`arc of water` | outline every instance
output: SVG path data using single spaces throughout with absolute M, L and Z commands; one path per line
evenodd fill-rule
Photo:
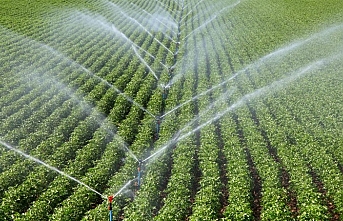
M 158 3 L 164 8 L 169 8 L 165 6 L 167 5 L 165 5 L 161 2 L 157 0 L 153 0 Z M 176 22 L 177 22 L 172 16 L 171 17 L 175 23 Z M 174 16 L 178 16 L 174 13 L 176 12 L 170 12 L 173 13 Z M 163 10 L 167 12 L 167 11 L 163 9 Z
M 179 2 L 177 0 L 173 0 L 173 2 L 177 4 L 178 6 L 179 4 Z
M 165 49 L 170 53 L 172 54 L 174 53 L 161 42 L 155 37 L 141 24 L 135 19 L 125 13 L 121 11 L 119 12 L 127 18 L 131 20 L 137 24 L 149 35 Z
M 159 19 L 158 18 L 154 18 L 154 16 L 150 13 L 142 8 L 138 7 L 136 4 L 132 3 L 130 4 L 134 6 L 137 8 L 147 14 L 151 17 L 153 18 L 161 24 L 168 29 L 175 35 L 177 34 L 176 32 L 169 27 L 163 22 Z M 166 37 L 171 40 L 175 43 L 176 43 L 171 37 L 167 36 Z
M 194 34 L 202 28 L 204 27 L 214 20 L 217 16 L 218 15 L 216 15 L 212 17 L 206 21 L 200 26 L 195 29 L 183 38 L 182 41 L 188 40 L 187 39 L 187 38 Z
M 125 149 L 136 162 L 138 162 L 139 161 L 136 155 L 127 147 L 126 143 L 122 140 L 119 141 L 123 143 L 123 146 Z
M 296 71 L 295 74 L 284 78 L 280 80 L 275 81 L 268 85 L 264 87 L 258 89 L 253 92 L 243 96 L 242 98 L 233 104 L 227 109 L 221 112 L 216 114 L 213 118 L 202 124 L 193 130 L 185 134 L 178 138 L 178 141 L 183 139 L 187 137 L 193 133 L 214 122 L 221 118 L 222 117 L 229 112 L 230 112 L 240 107 L 247 101 L 260 97 L 268 92 L 272 90 L 275 92 L 288 84 L 293 82 L 306 73 L 312 70 L 315 70 L 319 68 L 325 64 L 325 59 L 321 59 L 311 63 L 311 64 Z
M 201 14 L 197 14 L 197 15 L 192 18 L 192 19 L 181 24 L 180 27 L 181 28 L 186 25 L 192 22 L 196 19 L 200 18 L 200 16 L 205 16 Z
M 154 153 L 148 157 L 141 161 L 144 162 L 148 161 L 151 159 L 160 154 L 166 149 L 177 142 L 178 141 L 177 139 L 182 132 L 187 128 L 192 125 L 200 118 L 205 115 L 206 116 L 209 111 L 215 106 L 219 103 L 226 99 L 228 96 L 232 95 L 235 90 L 235 88 L 231 89 L 233 90 L 227 91 L 225 92 L 227 93 L 222 94 L 220 98 L 218 98 L 215 102 L 211 104 L 203 111 L 191 121 L 182 129 L 177 132 L 174 137 L 169 143 L 162 147 Z
M 232 95 L 236 89 L 237 88 L 232 88 L 231 90 L 227 91 L 220 96 L 220 98 L 216 99 L 216 101 L 208 106 L 205 110 L 200 112 L 194 119 L 189 122 L 179 131 L 180 133 L 186 130 L 186 128 L 190 127 L 191 126 L 203 116 L 207 116 L 209 111 L 219 103 L 220 103 L 228 97 Z
M 75 91 L 64 84 L 57 80 L 57 78 L 53 76 L 49 76 L 49 78 L 47 78 L 43 77 L 36 73 L 32 72 L 33 73 L 29 77 L 34 76 L 34 79 L 30 79 L 31 82 L 37 83 L 41 83 L 42 80 L 47 80 L 51 81 L 53 85 L 66 92 L 72 99 L 75 102 L 79 105 L 89 114 L 92 109 L 94 109 L 95 108 L 91 105 L 87 104 L 83 99 L 75 94 Z M 34 40 L 30 39 L 26 41 L 31 44 L 29 45 L 39 46 L 36 48 L 38 48 L 42 51 L 47 51 L 57 57 L 63 59 L 63 60 L 68 62 L 72 68 L 78 68 L 83 70 L 86 72 L 91 72 L 83 66 L 72 60 L 66 56 L 62 53 L 54 49 L 48 45 L 37 42 Z M 110 129 L 106 129 L 107 132 L 112 135 L 116 137 L 120 137 L 112 132 L 116 130 L 116 129 L 111 126 L 114 126 L 110 124 L 107 120 L 105 116 L 104 117 L 101 113 L 97 113 L 102 117 L 99 117 L 101 121 L 102 121 L 113 128 Z M 30 70 L 27 66 L 21 67 L 26 70 Z M 17 34 L 14 35 L 17 37 L 24 37 Z M 29 76 L 27 75 L 26 74 L 25 78 Z M 22 71 L 17 70 L 20 72 Z M 27 37 L 24 38 L 27 39 Z
M 252 64 L 251 64 L 245 68 L 235 73 L 235 74 L 224 81 L 215 86 L 214 86 L 206 91 L 202 93 L 207 93 L 221 86 L 226 84 L 232 80 L 239 75 L 243 73 L 250 68 L 257 64 L 257 62 L 256 62 Z M 175 83 L 181 76 L 179 75 L 175 75 L 168 83 L 166 86 L 167 87 L 169 87 Z
M 143 163 L 148 161 L 155 157 L 160 155 L 161 154 L 168 148 L 177 142 L 174 142 L 179 140 L 175 139 L 172 139 L 170 142 L 163 146 L 154 153 L 148 157 L 141 161 L 143 162 Z
M 185 37 L 181 40 L 183 41 L 187 39 L 187 38 L 193 34 L 194 34 L 202 28 L 206 26 L 215 19 L 216 19 L 218 15 L 220 15 L 223 11 L 228 9 L 229 8 L 233 8 L 239 4 L 240 4 L 240 0 L 235 3 L 225 7 L 222 9 L 217 13 L 213 16 L 211 17 L 201 25 L 195 29 Z
M 182 0 L 181 4 L 181 8 L 184 9 L 184 0 Z M 180 8 L 180 0 L 177 0 L 177 4 Z
M 147 113 L 151 116 L 155 118 L 156 116 L 146 109 L 141 105 L 134 101 L 129 97 L 125 94 L 121 92 L 120 94 L 126 98 L 128 100 L 132 100 L 130 101 L 142 110 Z
M 113 7 L 117 8 L 122 15 L 135 23 L 140 27 L 157 42 L 170 53 L 173 54 L 173 52 L 169 49 L 153 35 L 139 22 L 135 19 L 124 12 L 123 11 L 120 7 L 115 4 L 111 2 L 109 2 Z M 163 34 L 165 35 L 164 32 Z
M 121 38 L 122 37 L 128 42 L 132 45 L 136 47 L 137 49 L 141 50 L 147 54 L 148 55 L 155 60 L 156 60 L 156 57 L 154 56 L 150 53 L 132 41 L 123 33 L 121 32 L 117 29 L 116 29 L 114 25 L 112 23 L 112 30 L 116 33 L 120 34 Z M 159 64 L 161 64 L 167 71 L 168 69 L 168 68 L 163 62 L 159 61 L 158 60 Z
M 139 104 L 132 99 L 124 93 L 104 79 L 96 75 L 86 68 L 80 64 L 77 63 L 64 56 L 69 61 L 76 65 L 83 70 L 89 75 L 92 77 L 94 77 L 104 83 L 111 88 L 115 90 L 118 94 L 122 96 L 127 100 L 138 107 L 142 110 L 150 115 L 155 118 L 155 115 L 154 115 L 143 107 L 143 106 Z M 51 47 L 47 45 L 44 45 L 42 46 L 55 53 L 57 53 Z
M 226 6 L 220 10 L 215 13 L 215 15 L 219 15 L 223 11 L 230 7 L 232 8 L 239 4 L 240 2 L 240 0 L 237 1 L 237 2 L 230 5 Z M 188 21 L 183 23 L 180 27 L 182 27 L 192 22 L 196 19 L 198 19 L 204 16 L 204 14 L 198 14 L 193 17 L 192 18 L 192 19 Z M 215 6 L 213 6 L 208 9 L 206 10 L 212 10 L 216 11 Z
M 84 109 L 82 110 L 86 110 L 88 114 L 93 108 L 94 110 L 94 106 L 88 104 L 80 97 L 75 94 L 75 91 L 59 81 L 53 76 L 50 76 L 48 79 L 52 81 L 54 86 L 56 86 L 64 91 L 79 105 Z M 115 137 L 116 140 L 120 141 L 121 145 L 130 153 L 130 155 L 138 161 L 137 157 L 128 149 L 127 145 L 118 134 L 115 133 L 116 129 L 107 119 L 107 118 L 100 113 L 99 112 L 100 118 L 99 125 L 101 124 L 101 126 L 105 124 L 106 125 L 110 126 L 112 128 L 106 128 L 106 131 L 110 134 Z M 89 73 L 91 72 L 83 66 L 79 64 L 47 45 L 36 42 L 34 40 L 30 40 L 35 44 L 36 44 L 41 48 L 50 52 L 54 55 L 58 57 L 61 57 L 72 65 L 76 65 L 76 68 L 80 68 L 86 72 Z M 46 79 L 38 75 L 35 75 L 35 78 L 38 78 L 36 83 L 41 83 L 42 78 L 44 80 Z M 101 120 L 103 123 L 100 122 Z
M 153 75 L 158 82 L 159 79 L 156 74 L 152 69 L 146 62 L 139 54 L 134 46 L 132 44 L 132 48 L 137 56 L 140 60 L 149 70 L 152 75 L 153 73 Z
M 294 42 L 279 49 L 260 58 L 247 66 L 243 69 L 237 72 L 231 77 L 220 84 L 218 86 L 225 84 L 230 81 L 234 78 L 243 73 L 250 68 L 259 66 L 265 61 L 274 57 L 281 56 L 285 56 L 286 52 L 294 50 L 310 41 L 325 35 L 329 34 L 342 28 L 343 28 L 343 24 L 335 26 L 334 26 L 325 31 L 323 31 L 316 35 L 312 35 L 312 36 L 304 40 L 299 40 Z M 170 86 L 174 84 L 181 76 L 179 75 L 175 75 L 167 85 L 168 86 Z M 184 55 L 184 56 L 188 56 L 189 52 Z
M 155 118 L 156 116 L 146 109 L 141 105 L 136 102 L 124 93 L 122 92 L 118 89 L 112 85 L 110 84 L 106 81 L 105 83 L 115 90 L 116 90 L 118 94 L 122 96 L 127 100 L 135 105 L 145 112 L 149 114 L 151 116 Z M 101 77 L 100 79 L 102 79 Z
M 106 131 L 113 136 L 114 136 L 115 139 L 120 142 L 121 146 L 125 148 L 129 153 L 136 161 L 136 162 L 140 162 L 139 161 L 135 154 L 128 148 L 126 142 L 118 135 L 113 132 L 114 131 L 116 130 L 113 125 L 109 122 L 105 116 L 103 116 L 100 114 L 101 115 L 100 120 L 104 122 L 103 123 L 99 122 L 97 123 L 102 126 L 104 124 L 109 126 L 112 128 L 108 129 L 106 127 Z M 66 90 L 67 93 L 82 106 L 85 105 L 85 110 L 90 110 L 95 107 L 92 107 L 83 101 L 82 103 L 81 99 L 76 95 L 75 96 L 75 91 L 73 91 L 62 83 L 58 81 L 53 77 L 51 77 L 51 79 L 54 83 L 54 85 L 56 85 L 60 88 L 64 88 L 61 90 Z
M 242 98 L 237 101 L 224 111 L 218 113 L 211 119 L 200 125 L 187 133 L 180 136 L 180 133 L 185 129 L 181 129 L 173 139 L 154 153 L 142 161 L 145 162 L 150 160 L 153 158 L 157 157 L 163 153 L 166 149 L 178 142 L 186 138 L 195 132 L 216 121 L 228 113 L 236 109 L 241 106 L 247 101 L 260 97 L 264 95 L 268 92 L 272 90 L 275 92 L 285 86 L 292 82 L 293 82 L 306 73 L 312 70 L 315 70 L 323 66 L 328 59 L 320 59 L 298 70 L 290 76 L 284 78 L 280 80 L 275 81 L 272 83 L 264 87 L 258 89 L 253 92 L 243 96 Z M 329 59 L 337 58 L 333 56 Z M 343 52 L 342 55 L 343 57 Z
M 48 168 L 49 169 L 54 171 L 76 182 L 90 190 L 95 193 L 99 195 L 104 199 L 107 199 L 107 197 L 102 194 L 89 186 L 86 184 L 69 175 L 58 169 L 40 160 L 39 159 L 27 154 L 22 151 L 18 149 L 13 147 L 5 142 L 1 140 L 0 139 L 0 144 L 4 146 L 8 149 L 17 153 L 26 158 L 42 165 Z
M 154 153 L 141 162 L 146 162 L 161 155 L 165 149 L 169 148 L 172 145 L 186 138 L 197 131 L 210 124 L 218 120 L 229 112 L 234 110 L 242 105 L 248 100 L 263 96 L 265 94 L 269 91 L 274 89 L 276 91 L 294 81 L 303 75 L 307 72 L 319 68 L 332 59 L 339 60 L 343 55 L 343 53 L 340 53 L 339 58 L 336 56 L 332 56 L 327 59 L 322 59 L 318 60 L 303 68 L 295 72 L 295 74 L 276 81 L 264 87 L 258 89 L 251 93 L 244 96 L 225 110 L 221 112 L 216 114 L 213 118 L 204 123 L 200 125 L 196 128 L 189 132 L 180 136 L 181 131 L 178 131 L 173 138 L 169 142 Z
M 193 10 L 197 8 L 199 4 L 203 2 L 205 0 L 202 0 L 198 2 L 197 3 L 183 18 L 181 18 L 180 22 L 182 22 L 186 17 L 187 19 L 187 16 L 193 12 Z
M 117 196 L 129 186 L 133 181 L 137 179 L 138 178 L 133 178 L 135 179 L 130 180 L 118 191 L 112 196 L 115 197 Z
M 221 86 L 222 85 L 224 84 L 222 83 L 220 84 L 215 86 L 195 96 L 183 103 L 179 105 L 178 105 L 169 111 L 165 113 L 160 117 L 163 118 L 168 115 L 170 114 L 176 110 L 189 103 L 192 101 L 199 99 L 199 97 L 203 96 L 207 94 L 217 88 Z M 232 93 L 233 93 L 235 89 L 230 89 L 232 90 L 225 92 L 229 94 L 228 96 L 232 95 Z M 220 98 L 219 100 L 221 100 Z
M 256 90 L 253 92 L 244 96 L 239 100 L 233 104 L 226 110 L 215 115 L 216 116 L 193 130 L 185 134 L 180 137 L 180 131 L 176 133 L 173 139 L 164 146 L 154 153 L 142 161 L 144 162 L 148 161 L 162 153 L 166 149 L 173 144 L 184 139 L 189 136 L 193 133 L 197 131 L 219 119 L 226 114 L 234 110 L 244 104 L 248 100 L 250 100 L 262 96 L 268 92 L 272 90 L 276 91 L 294 81 L 309 71 L 317 69 L 323 66 L 326 62 L 330 62 L 332 60 L 339 60 L 343 55 L 343 53 L 340 52 L 339 56 L 335 55 L 325 59 L 321 59 L 314 62 L 303 68 L 299 69 L 295 73 L 295 74 L 274 82 L 266 86 Z M 237 76 L 240 73 L 244 73 L 242 72 L 248 68 L 245 69 L 235 74 L 233 77 Z M 343 27 L 341 26 L 333 28 L 335 29 Z M 251 66 L 256 65 L 257 61 L 252 65 L 248 65 Z M 269 58 L 266 55 L 265 58 Z M 329 29 L 332 31 L 333 29 Z M 277 50 L 280 51 L 282 50 Z
M 324 31 L 322 31 L 307 38 L 303 40 L 299 40 L 294 42 L 275 51 L 267 55 L 258 60 L 260 61 L 264 61 L 270 58 L 278 56 L 278 55 L 285 54 L 285 52 L 291 51 L 297 48 L 306 44 L 306 43 L 310 42 L 315 39 L 320 38 L 326 35 L 328 35 L 334 32 L 343 28 L 343 24 L 341 24 L 329 28 Z
M 108 86 L 116 91 L 119 95 L 123 96 L 126 100 L 130 102 L 141 109 L 143 111 L 147 113 L 151 116 L 155 118 L 155 115 L 154 115 L 146 109 L 143 106 L 136 102 L 130 97 L 124 93 L 114 86 L 104 79 L 94 74 L 87 69 L 84 69 L 86 72 L 88 74 L 104 83 Z
M 298 40 L 291 43 L 279 49 L 260 58 L 251 64 L 250 64 L 245 68 L 236 73 L 236 74 L 226 81 L 222 83 L 224 83 L 228 81 L 233 77 L 235 77 L 240 74 L 243 73 L 250 68 L 257 67 L 261 65 L 264 62 L 268 61 L 268 59 L 277 58 L 278 56 L 282 57 L 287 55 L 287 53 L 296 49 L 315 39 L 319 38 L 332 33 L 338 30 L 343 28 L 343 24 L 339 24 L 341 25 L 334 26 L 329 28 L 324 31 L 322 31 L 317 34 L 313 35 L 310 37 L 303 40 Z

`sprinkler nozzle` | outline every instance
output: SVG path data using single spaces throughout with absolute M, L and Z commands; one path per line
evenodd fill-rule
M 114 198 L 114 196 L 112 195 L 108 197 L 109 202 L 112 203 Z

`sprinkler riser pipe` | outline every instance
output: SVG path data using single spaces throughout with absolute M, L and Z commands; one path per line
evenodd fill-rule
M 109 220 L 112 221 L 113 217 L 112 208 L 112 203 L 114 198 L 112 195 L 108 197 L 109 203 L 108 210 L 109 208 Z
M 140 182 L 141 176 L 141 172 L 139 170 L 138 175 L 138 180 L 137 185 L 138 183 L 138 188 L 139 188 L 141 183 Z
M 112 210 L 110 210 L 109 215 L 109 220 L 112 221 L 113 219 L 113 215 Z

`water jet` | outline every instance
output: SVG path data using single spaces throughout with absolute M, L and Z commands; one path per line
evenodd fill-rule
M 97 194 L 102 197 L 102 198 L 107 200 L 107 197 L 102 194 L 89 186 L 88 185 L 73 177 L 54 167 L 30 155 L 25 153 L 22 151 L 18 149 L 13 147 L 5 142 L 1 140 L 0 139 L 0 144 L 4 146 L 8 149 L 17 153 L 26 158 L 44 166 L 45 167 L 60 174 L 61 175 L 66 177 L 72 180 L 85 187 L 89 190 Z

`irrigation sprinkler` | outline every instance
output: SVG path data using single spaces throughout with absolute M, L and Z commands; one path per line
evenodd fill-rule
M 143 168 L 144 164 L 143 166 L 143 161 L 140 159 L 139 158 L 137 169 L 137 176 L 135 184 L 135 194 L 140 188 L 141 184 L 141 180 Z
M 164 108 L 166 104 L 166 99 L 167 99 L 170 86 L 168 85 L 164 85 L 163 83 L 162 88 L 162 103 Z M 164 110 L 163 111 L 164 113 Z
M 112 207 L 112 203 L 114 198 L 114 196 L 112 195 L 108 197 L 109 203 L 108 210 L 109 208 L 109 220 L 112 221 L 113 217 Z
M 162 104 L 164 108 L 165 107 L 166 103 L 166 100 L 168 96 L 169 88 L 170 90 L 170 85 L 162 84 L 160 84 L 160 85 L 162 92 Z M 171 76 L 170 72 L 168 72 L 171 79 L 172 74 Z M 164 109 L 163 107 L 162 113 L 164 112 Z M 159 137 L 155 137 L 157 141 L 158 138 Z M 161 118 L 163 117 L 158 117 Z
M 168 85 L 163 85 L 162 90 L 162 98 L 164 102 L 167 98 L 170 86 Z
M 169 67 L 168 70 L 168 74 L 169 78 L 172 78 L 173 77 L 173 73 L 175 68 L 175 64 L 174 65 Z M 174 61 L 175 61 L 176 61 L 175 56 L 174 57 Z M 176 63 L 176 62 L 173 62 L 175 63 Z
M 177 51 L 173 54 L 174 62 L 175 64 L 177 60 L 178 51 Z

